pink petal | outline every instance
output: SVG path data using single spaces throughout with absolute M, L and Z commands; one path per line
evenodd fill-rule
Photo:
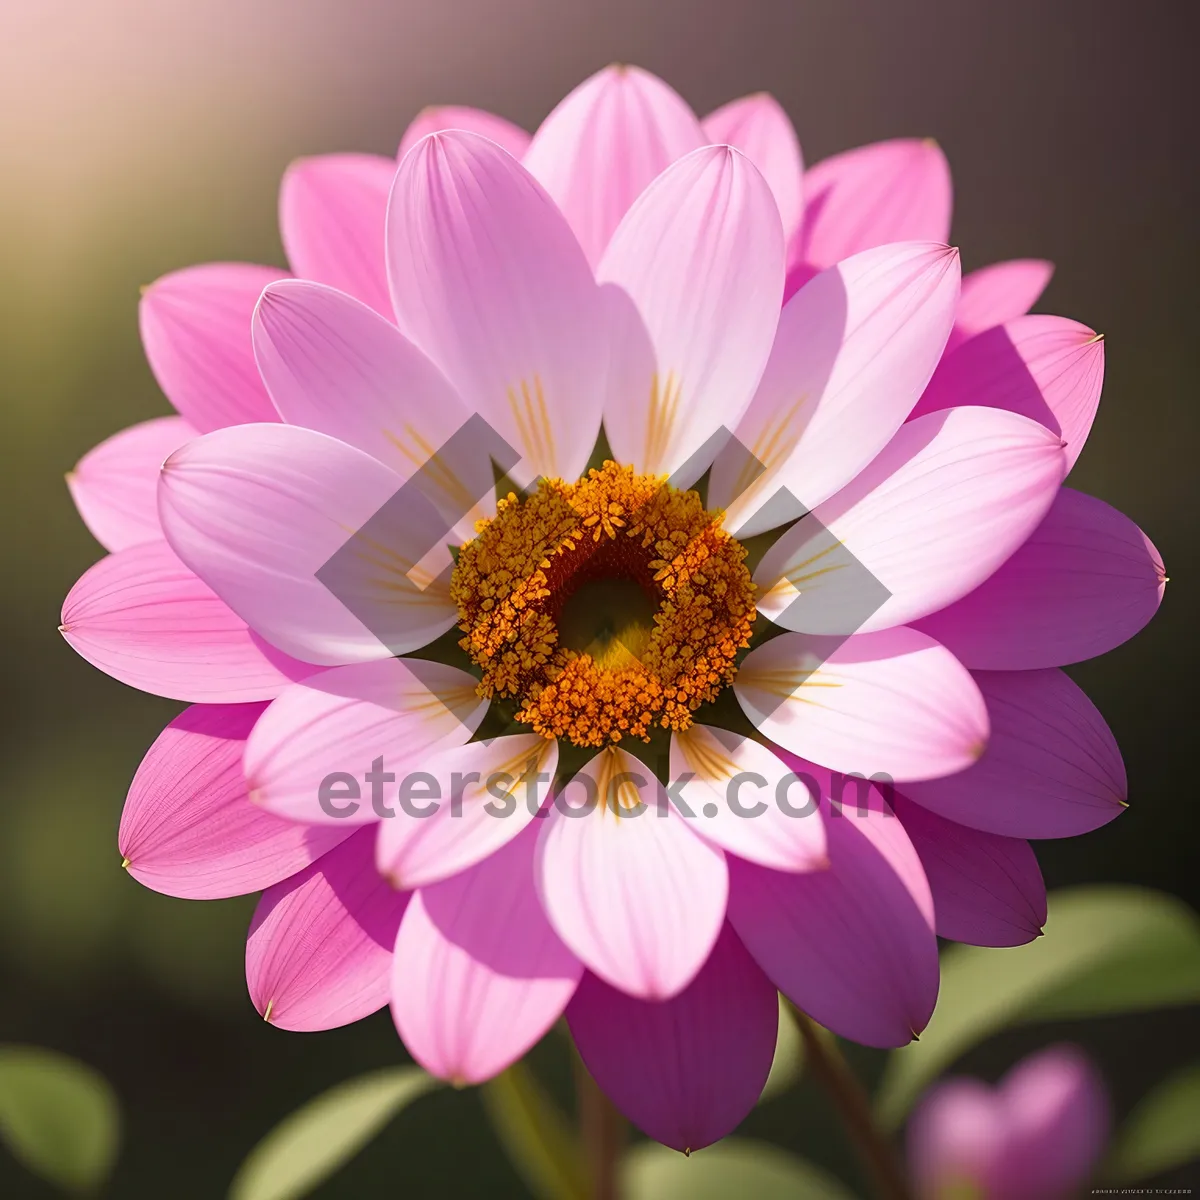
M 755 1106 L 770 1070 L 777 1032 L 778 1006 L 775 990 L 727 923 L 703 968 L 683 992 L 667 1001 L 637 999 L 611 987 L 595 976 L 586 973 L 566 1012 L 569 1026 L 582 1060 L 601 1089 L 634 1124 L 654 1140 L 684 1152 L 705 1147 L 731 1132 Z
M 522 835 L 470 870 L 416 892 L 401 924 L 395 947 L 391 1008 L 396 1027 L 413 1057 L 431 1073 L 459 1084 L 480 1082 L 498 1074 L 538 1042 L 560 1015 L 579 983 L 582 967 L 550 927 L 538 901 L 532 872 L 537 832 L 527 827 Z
M 907 797 L 953 821 L 1007 837 L 1046 838 L 1076 836 L 1105 824 L 1124 811 L 1127 789 L 1126 774 L 1115 738 L 1087 696 L 1060 670 L 1020 672 L 974 672 L 974 678 L 986 700 L 993 736 L 979 762 L 958 776 L 905 785 Z
M 999 1189 L 1002 1195 L 1040 1200 L 1053 1200 L 1072 1193 L 1084 1183 L 1104 1151 L 1110 1120 L 1104 1084 L 1088 1059 L 1075 1047 L 1065 1045 L 1052 1047 L 1022 1061 L 1003 1078 L 996 1095 L 1007 1131 L 1006 1153 L 997 1171 Z
M 136 424 L 103 441 L 84 456 L 67 476 L 67 484 L 78 511 L 91 532 L 106 550 L 115 551 L 162 537 L 157 511 L 156 494 L 158 475 L 163 461 L 177 448 L 198 434 L 180 417 L 160 417 Z
M 473 133 L 451 132 L 432 135 L 413 148 L 400 165 L 390 201 L 388 220 L 388 272 L 399 326 L 442 369 L 471 411 L 483 417 L 522 457 L 526 474 L 573 478 L 583 470 L 597 436 L 607 348 L 598 292 L 589 266 L 564 218 L 528 172 L 495 144 Z
M 165 536 L 182 559 L 260 635 L 282 650 L 306 661 L 330 664 L 384 657 L 426 644 L 454 624 L 446 578 L 416 577 L 414 569 L 445 528 L 432 507 L 404 498 L 402 512 L 394 505 L 367 524 L 402 488 L 398 475 L 361 451 L 325 435 L 289 425 L 255 425 L 219 431 L 189 443 L 165 463 L 159 486 L 159 505 Z
M 280 230 L 288 260 L 297 276 L 329 285 L 354 296 L 390 320 L 392 315 L 384 262 L 384 233 L 387 202 L 396 167 L 392 159 L 362 154 L 333 154 L 298 160 L 290 166 L 283 179 L 280 196 Z
M 1053 264 L 1043 260 L 1027 259 L 995 263 L 964 276 L 955 327 L 950 340 L 950 349 L 978 333 L 1026 314 L 1048 285 L 1054 270 Z
M 1104 1085 L 1084 1055 L 1072 1046 L 1051 1047 L 1020 1062 L 993 1090 L 971 1079 L 953 1079 L 932 1089 L 915 1111 L 908 1128 L 909 1160 L 921 1195 L 941 1195 L 967 1187 L 968 1192 L 1001 1200 L 1060 1200 L 1083 1185 L 1104 1148 L 1109 1121 Z
M 882 773 L 895 780 L 927 779 L 960 771 L 978 760 L 988 740 L 988 719 L 981 693 L 969 674 L 946 649 L 916 629 L 900 628 L 839 640 L 787 633 L 764 642 L 745 658 L 734 683 L 735 696 L 758 731 L 787 750 L 839 771 L 872 776 Z
M 961 405 L 982 405 L 1016 412 L 1039 422 L 1060 436 L 1065 445 L 1069 469 L 1079 456 L 1095 416 L 1103 383 L 1104 363 L 1103 339 L 1089 328 L 1067 318 L 1035 315 L 1016 319 L 971 338 L 945 359 L 913 412 L 913 417 Z
M 629 210 L 598 268 L 598 278 L 616 285 L 631 299 L 643 321 L 648 342 L 615 341 L 604 426 L 615 458 L 646 473 L 670 473 L 682 466 L 723 426 L 731 428 L 750 400 L 768 358 L 778 319 L 783 273 L 783 239 L 777 208 L 766 181 L 744 155 L 727 147 L 709 147 L 691 153 L 660 176 Z
M 534 819 L 546 799 L 558 764 L 558 744 L 535 734 L 520 734 L 461 745 L 424 757 L 414 765 L 428 782 L 428 792 L 436 788 L 439 797 L 436 808 L 430 800 L 412 806 L 416 816 L 397 807 L 394 817 L 383 822 L 377 845 L 377 867 L 398 888 L 411 889 L 444 879 L 470 867 L 493 854 L 518 835 Z
M 897 794 L 891 804 L 919 855 L 932 892 L 936 914 L 936 930 L 940 937 L 975 945 L 1010 946 L 1025 944 L 1040 935 L 1046 920 L 1046 890 L 1036 857 L 1027 841 L 990 834 L 947 820 Z
M 450 130 L 461 130 L 477 133 L 495 142 L 515 158 L 521 158 L 529 147 L 530 135 L 523 129 L 504 118 L 481 109 L 449 105 L 427 107 L 418 113 L 403 135 L 397 156 L 401 158 L 424 137 L 430 134 Z
M 729 102 L 704 118 L 702 125 L 706 139 L 713 143 L 732 145 L 747 155 L 768 181 L 776 199 L 785 233 L 789 236 L 798 229 L 803 209 L 803 166 L 800 145 L 791 121 L 777 100 L 767 93 L 758 93 Z
M 932 897 L 917 854 L 903 828 L 874 786 L 855 787 L 854 804 L 830 802 L 842 789 L 836 777 L 810 763 L 792 759 L 794 770 L 815 781 L 828 836 L 829 869 L 801 874 L 778 872 L 730 858 L 729 918 L 744 943 L 774 984 L 816 1021 L 839 1034 L 867 1045 L 890 1047 L 905 1045 L 928 1023 L 937 996 L 939 973 Z
M 636 67 L 610 66 L 581 83 L 550 113 L 535 134 L 523 161 L 565 215 L 593 266 L 598 263 L 625 213 L 650 183 L 675 160 L 706 143 L 697 118 L 685 101 L 661 79 Z
M 583 767 L 556 797 L 540 834 L 537 870 L 539 893 L 551 923 L 567 946 L 595 973 L 630 995 L 662 1000 L 680 993 L 694 977 L 712 949 L 724 919 L 727 877 L 723 854 L 692 834 L 650 769 L 628 753 L 614 747 L 602 751 Z
M 805 208 L 803 225 L 791 251 L 791 263 L 808 263 L 821 269 L 866 249 L 892 242 L 914 240 L 946 243 L 949 237 L 952 193 L 949 167 L 941 150 L 933 140 L 899 139 L 863 146 L 832 157 L 809 168 L 805 180 Z
M 248 930 L 246 972 L 251 1000 L 264 1019 L 286 1030 L 303 1031 L 330 1029 L 357 1021 L 383 1007 L 388 999 L 393 945 L 410 894 L 396 892 L 373 869 L 374 828 L 358 831 L 306 869 L 265 891 Z
M 118 842 L 127 870 L 144 885 L 165 894 L 188 899 L 214 899 L 257 892 L 301 870 L 346 838 L 353 829 L 306 827 L 268 814 L 249 801 L 241 763 L 246 738 L 266 705 L 260 704 L 191 706 L 173 720 L 151 746 L 134 776 L 121 818 Z
M 1007 1132 L 999 1099 L 989 1087 L 974 1079 L 956 1078 L 937 1085 L 920 1102 L 909 1122 L 907 1133 L 907 1156 L 912 1176 L 921 1196 L 953 1195 L 953 1190 L 967 1188 L 967 1193 L 989 1197 L 1007 1150 Z
M 825 868 L 827 864 L 824 825 L 816 811 L 809 811 L 807 794 L 798 787 L 790 767 L 759 742 L 699 723 L 671 737 L 669 777 L 675 784 L 671 794 L 682 802 L 684 815 L 694 817 L 693 831 L 719 848 L 774 869 L 801 871 Z
M 188 268 L 162 277 L 144 291 L 139 310 L 141 336 L 147 359 L 162 389 L 179 413 L 201 433 L 246 422 L 276 421 L 278 416 L 261 382 L 254 361 L 250 337 L 251 314 L 265 285 L 288 274 L 276 268 L 240 263 L 214 263 Z
M 420 790 L 411 776 L 426 769 L 430 756 L 443 747 L 462 745 L 471 735 L 489 706 L 475 695 L 475 678 L 456 668 L 425 660 L 387 659 L 323 671 L 302 684 L 286 689 L 258 722 L 245 754 L 245 769 L 254 802 L 283 817 L 307 823 L 357 824 L 377 821 L 393 808 L 405 779 L 414 797 Z M 377 784 L 367 778 L 375 769 L 381 773 Z
M 786 532 L 764 556 L 754 576 L 763 593 L 758 610 L 782 626 L 813 633 L 867 632 L 899 625 L 926 615 L 960 598 L 992 574 L 1037 527 L 1052 503 L 1064 473 L 1065 461 L 1058 436 L 1028 418 L 995 409 L 966 407 L 933 414 L 905 424 L 885 448 L 854 481 Z M 881 602 L 864 609 L 864 602 L 880 584 L 890 594 Z
M 884 448 L 908 415 L 935 370 L 951 326 L 958 289 L 958 253 L 939 245 L 908 243 L 866 251 L 819 274 L 785 305 L 767 366 L 749 409 L 736 426 L 737 439 L 759 464 L 748 474 L 739 454 L 723 454 L 713 466 L 709 503 L 727 509 L 726 526 L 747 537 L 819 504 L 849 482 Z M 784 515 L 776 498 L 779 488 L 787 488 L 799 508 Z
M 172 699 L 208 703 L 236 703 L 271 698 L 293 681 L 310 675 L 315 668 L 286 656 L 260 640 L 212 590 L 184 566 L 164 541 L 147 542 L 105 557 L 84 573 L 63 602 L 61 633 L 82 657 L 109 675 L 137 689 Z
M 1139 632 L 1156 613 L 1166 585 L 1166 574 L 1158 551 L 1142 531 L 1124 515 L 1095 498 L 1063 486 L 1043 521 L 1024 543 L 990 578 L 952 605 L 919 620 L 919 627 L 946 645 L 969 668 L 1023 670 L 1074 663 L 1106 653 Z
M 255 351 L 266 386 L 285 421 L 327 433 L 370 454 L 393 469 L 401 480 L 407 480 L 440 450 L 471 415 L 441 372 L 391 324 L 347 295 L 328 287 L 289 279 L 268 287 L 254 315 Z

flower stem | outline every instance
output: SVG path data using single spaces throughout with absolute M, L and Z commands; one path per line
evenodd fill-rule
M 834 1103 L 849 1135 L 865 1164 L 880 1200 L 913 1200 L 913 1195 L 893 1145 L 873 1120 L 868 1096 L 832 1037 L 793 1005 L 793 1009 L 804 1043 L 807 1063 Z
M 594 1081 L 580 1058 L 575 1054 L 574 1064 L 580 1128 L 584 1152 L 588 1165 L 588 1175 L 590 1182 L 590 1200 L 619 1200 L 620 1191 L 618 1178 L 620 1159 L 626 1132 L 624 1120 Z

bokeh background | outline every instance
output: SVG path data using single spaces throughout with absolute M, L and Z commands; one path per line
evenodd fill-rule
M 1017 255 L 1050 257 L 1059 268 L 1040 309 L 1077 317 L 1106 334 L 1107 381 L 1097 425 L 1070 482 L 1128 512 L 1157 542 L 1172 578 L 1159 619 L 1108 658 L 1072 671 L 1111 722 L 1129 766 L 1131 810 L 1088 838 L 1039 847 L 1049 885 L 1102 880 L 1148 883 L 1200 904 L 1195 777 L 1198 395 L 1197 7 L 1189 0 L 1116 3 L 956 0 L 505 0 L 0 0 L 0 366 L 6 715 L 0 728 L 0 1040 L 51 1045 L 95 1064 L 119 1090 L 128 1120 L 113 1196 L 220 1197 L 246 1151 L 282 1116 L 325 1087 L 363 1069 L 404 1059 L 385 1012 L 349 1030 L 291 1035 L 263 1024 L 245 996 L 241 953 L 254 900 L 194 904 L 145 892 L 120 869 L 115 834 L 125 789 L 142 753 L 179 706 L 134 693 L 86 666 L 56 634 L 61 597 L 101 552 L 74 514 L 62 477 L 82 453 L 120 426 L 168 411 L 141 354 L 135 320 L 139 286 L 172 269 L 211 258 L 283 263 L 275 222 L 277 182 L 291 158 L 338 149 L 392 153 L 408 120 L 427 102 L 456 102 L 492 108 L 530 128 L 579 80 L 612 60 L 635 62 L 664 75 L 701 113 L 748 91 L 771 90 L 794 118 L 809 162 L 855 144 L 897 135 L 936 136 L 952 162 L 956 192 L 954 231 L 966 268 Z M 445 1092 L 421 1101 L 319 1196 L 525 1195 L 488 1128 L 475 1095 Z M 1092 1049 L 1111 1085 L 1118 1112 L 1200 1045 L 1194 1013 L 1178 1012 L 1009 1033 L 972 1052 L 960 1065 L 992 1078 L 1030 1047 L 1063 1032 Z M 848 1153 L 817 1092 L 807 1084 L 753 1113 L 744 1130 L 842 1170 Z M 53 1194 L 0 1152 L 0 1194 L 20 1198 Z

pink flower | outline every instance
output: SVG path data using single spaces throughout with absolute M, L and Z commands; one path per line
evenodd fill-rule
M 1117 646 L 1151 618 L 1162 591 L 1161 563 L 1144 534 L 1105 504 L 1059 486 L 1096 410 L 1103 344 L 1073 321 L 1022 315 L 1049 274 L 1044 264 L 1007 264 L 959 281 L 944 160 L 927 142 L 885 143 L 802 171 L 792 126 L 769 96 L 738 101 L 700 122 L 667 85 L 640 70 L 611 68 L 576 88 L 533 136 L 471 109 L 425 112 L 404 137 L 402 162 L 341 155 L 296 164 L 284 180 L 280 219 L 295 279 L 267 267 L 210 264 L 160 279 L 142 299 L 142 336 L 155 374 L 180 413 L 123 432 L 85 456 L 70 482 L 82 515 L 111 553 L 83 576 L 64 603 L 63 634 L 88 661 L 136 688 L 191 703 L 150 749 L 130 789 L 119 842 L 131 875 L 165 893 L 204 899 L 263 890 L 247 945 L 247 981 L 258 1011 L 284 1029 L 330 1029 L 387 1005 L 412 1056 L 439 1076 L 475 1083 L 522 1056 L 563 1012 L 595 1079 L 645 1132 L 672 1146 L 698 1148 L 726 1134 L 754 1104 L 772 1061 L 779 989 L 829 1029 L 874 1046 L 903 1045 L 929 1021 L 938 986 L 936 934 L 996 946 L 1035 938 L 1045 918 L 1045 890 L 1027 838 L 1082 834 L 1120 813 L 1126 786 L 1119 752 L 1101 717 L 1059 667 Z M 479 497 L 434 453 L 478 415 L 518 454 L 517 481 L 549 480 L 522 502 Z M 659 605 L 657 619 L 570 601 L 599 579 L 626 583 Z M 707 464 L 723 426 L 760 461 L 756 477 L 722 454 L 707 484 L 715 518 L 688 488 Z M 748 573 L 740 540 L 779 525 L 778 497 L 807 507 Z M 864 786 L 845 815 L 835 810 L 848 772 L 889 775 L 904 791 Z M 382 535 L 371 519 L 416 478 L 420 495 Z M 744 656 L 755 612 L 783 627 Z M 602 421 L 613 462 L 586 474 Z M 332 591 L 316 575 L 337 554 L 345 574 Z M 589 791 L 614 802 L 579 816 Z
M 1035 1055 L 1015 1066 L 994 1089 L 972 1079 L 954 1079 L 932 1089 L 913 1115 L 909 1128 L 909 1155 L 913 1175 L 922 1200 L 947 1200 L 967 1196 L 981 1200 L 1065 1200 L 1084 1184 L 1104 1149 L 1109 1119 L 1104 1085 L 1084 1055 L 1072 1046 L 1056 1046 Z

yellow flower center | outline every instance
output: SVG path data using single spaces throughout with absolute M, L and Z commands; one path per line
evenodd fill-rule
M 723 513 L 707 511 L 698 495 L 610 462 L 573 483 L 545 479 L 527 498 L 510 494 L 498 503 L 496 517 L 478 522 L 477 536 L 461 548 L 450 586 L 464 636 L 459 644 L 483 671 L 480 695 L 517 699 L 516 718 L 546 737 L 565 738 L 579 746 L 604 746 L 629 735 L 647 741 L 653 728 L 681 730 L 692 724 L 692 714 L 733 679 L 737 652 L 748 645 L 755 616 L 754 590 L 742 545 L 721 528 Z

